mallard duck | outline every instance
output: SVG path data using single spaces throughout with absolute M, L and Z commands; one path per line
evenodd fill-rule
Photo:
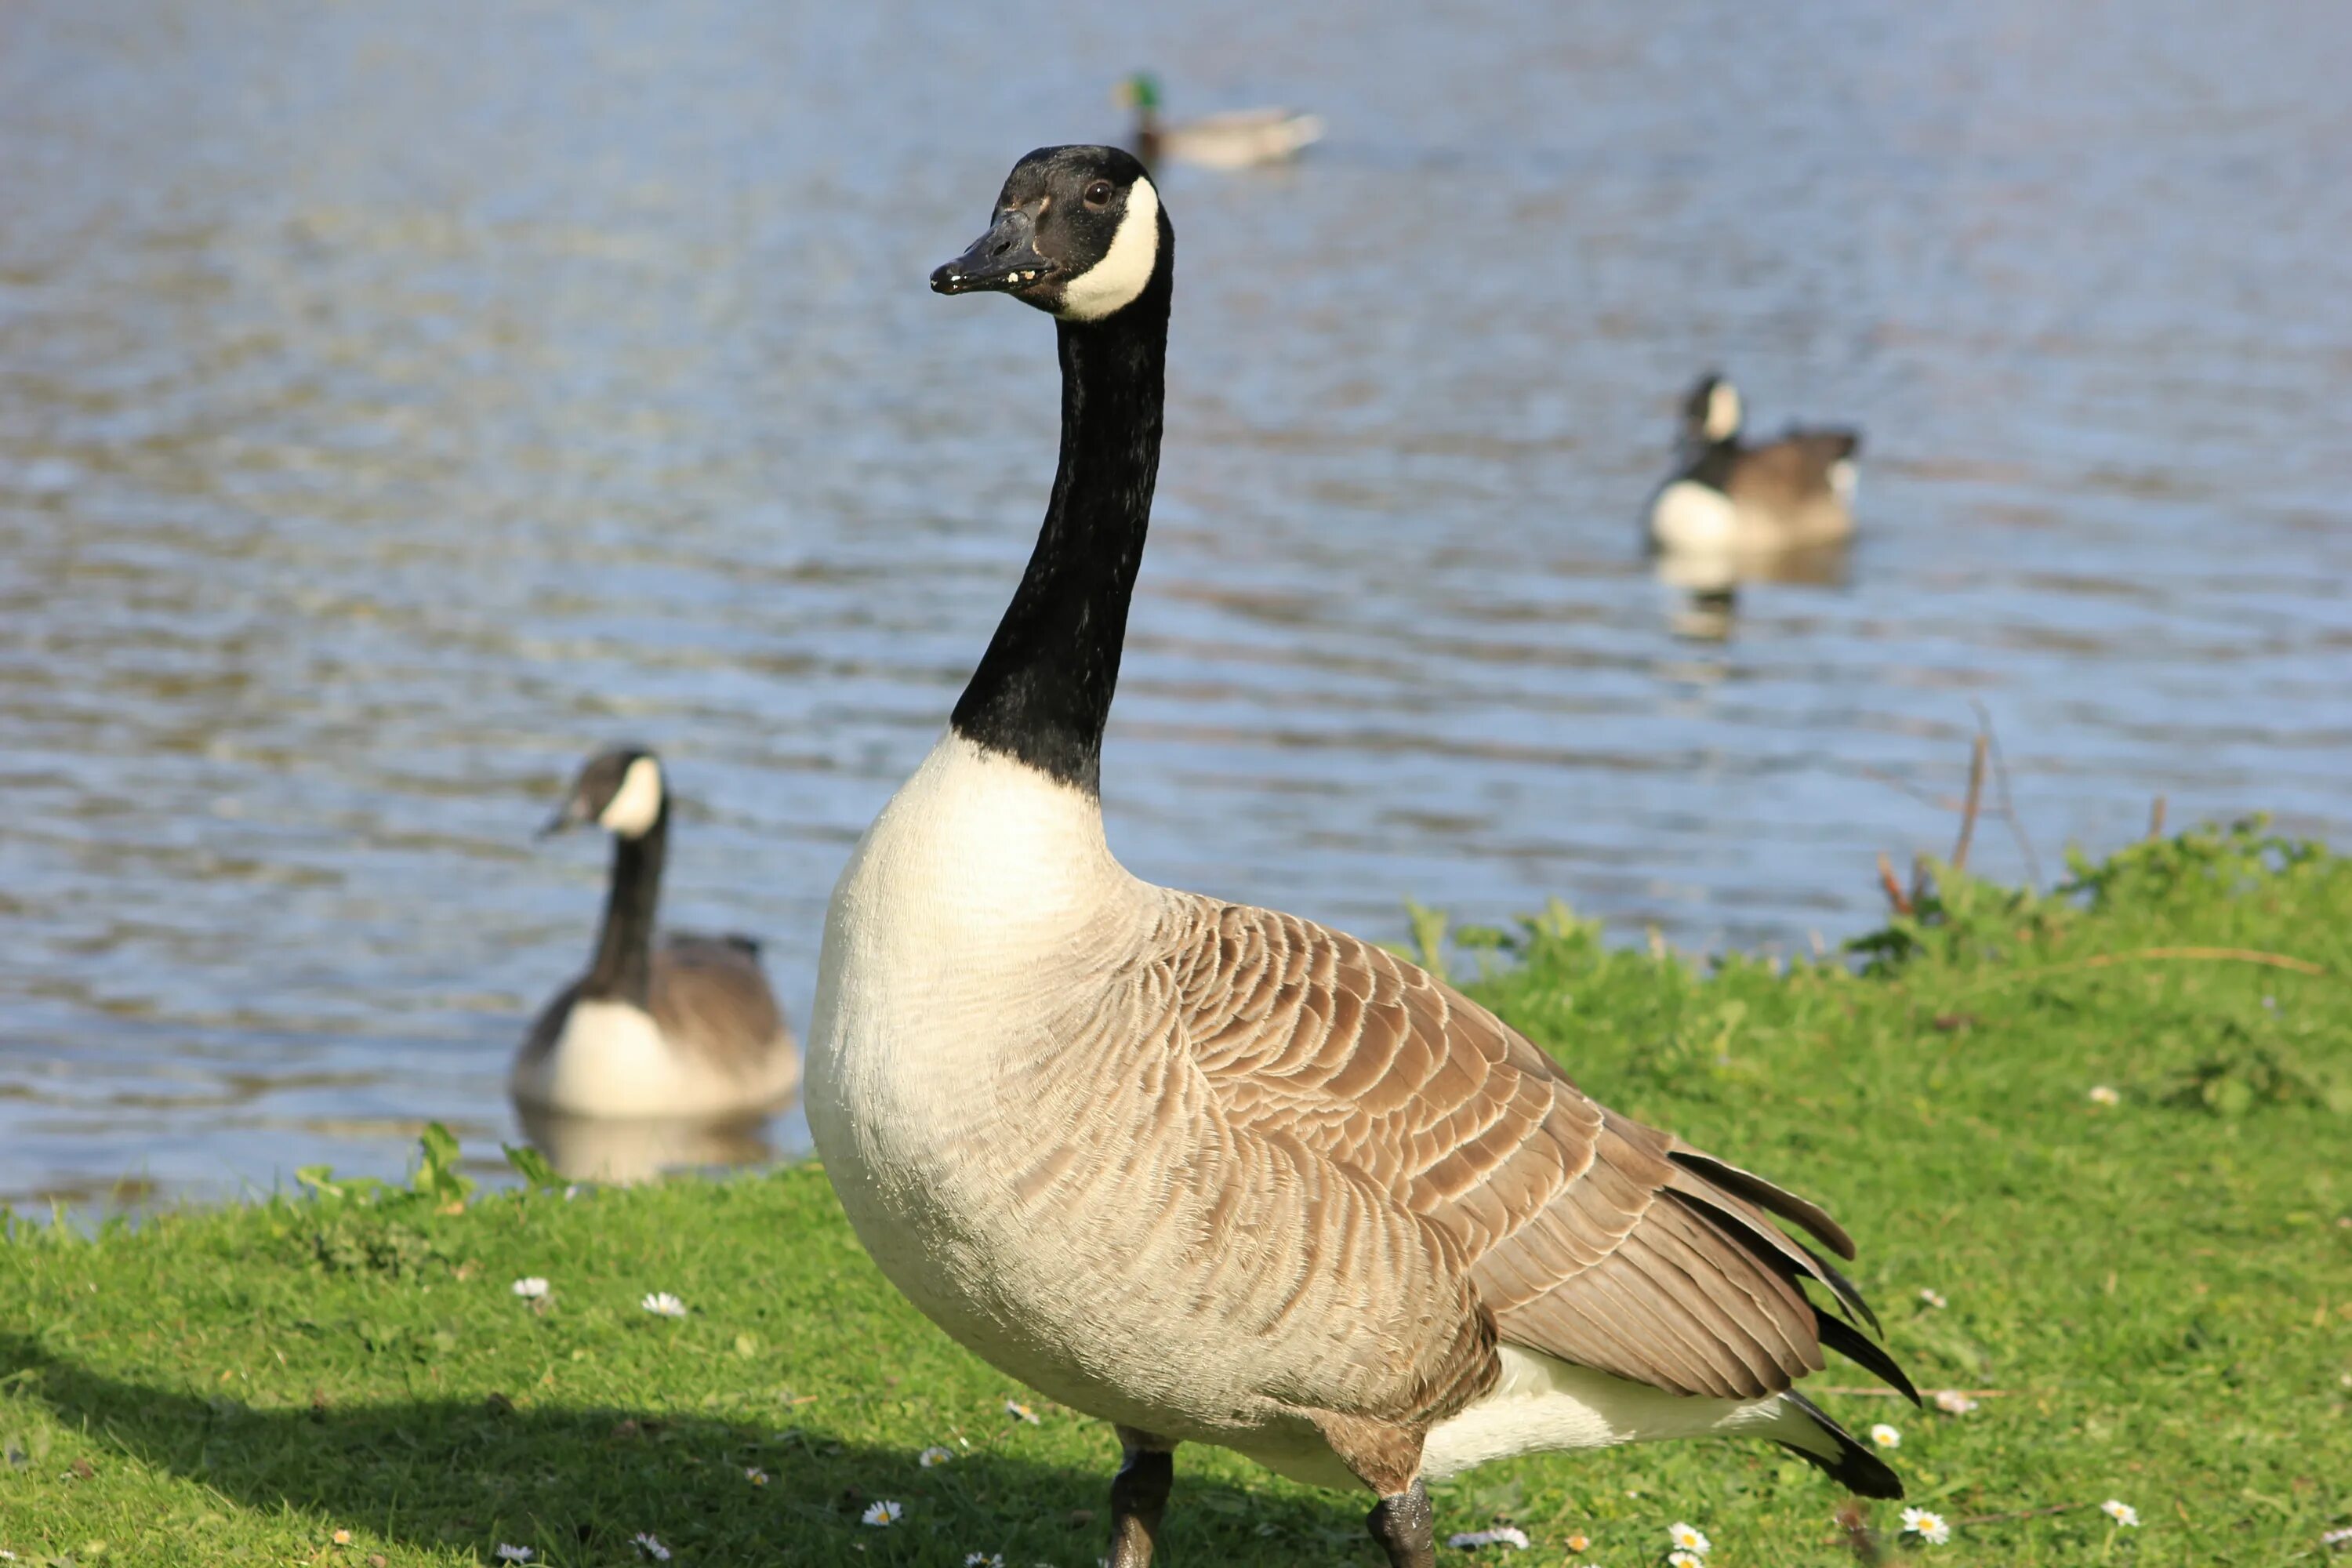
M 1323 135 L 1325 123 L 1318 117 L 1274 108 L 1233 110 L 1176 124 L 1164 123 L 1160 117 L 1160 96 L 1155 77 L 1139 71 L 1121 82 L 1118 98 L 1136 115 L 1131 149 L 1145 164 L 1155 167 L 1171 161 L 1223 169 L 1236 169 L 1289 160 Z

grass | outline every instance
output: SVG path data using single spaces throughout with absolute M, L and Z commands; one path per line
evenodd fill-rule
M 1867 1506 L 1868 1540 L 1831 1522 L 1841 1498 L 1816 1475 L 1761 1447 L 1672 1445 L 1496 1465 L 1439 1490 L 1442 1531 L 1514 1522 L 1538 1542 L 1527 1563 L 1658 1563 L 1677 1519 L 1707 1531 L 1718 1566 L 1900 1560 L 2018 1565 L 2274 1563 L 2326 1557 L 2321 1533 L 2352 1521 L 2352 861 L 2238 828 L 2136 846 L 2042 899 L 1957 878 L 1844 962 L 1776 967 L 1614 950 L 1560 909 L 1516 930 L 1423 936 L 1604 1100 L 1830 1201 L 1864 1243 L 1858 1276 L 1922 1385 L 1998 1391 L 1960 1416 L 1848 1394 L 1821 1399 L 1851 1423 L 1894 1422 L 1913 1497 L 1957 1523 L 1940 1549 L 1898 1540 L 1892 1506 Z M 632 1536 L 651 1531 L 683 1563 L 959 1564 L 973 1550 L 1069 1568 L 1097 1561 L 1112 1442 L 1097 1425 L 1038 1401 L 1034 1426 L 1006 1412 L 1023 1391 L 949 1343 L 879 1280 L 814 1169 L 623 1190 L 468 1193 L 432 1146 L 411 1189 L 347 1188 L 311 1173 L 307 1195 L 98 1230 L 16 1222 L 0 1264 L 0 1546 L 35 1563 L 474 1563 L 512 1542 L 557 1565 L 645 1562 Z M 1374 1563 L 1357 1499 L 1298 1489 L 1221 1454 L 1184 1449 L 1163 1550 L 1169 1565 Z M 861 1510 L 886 1497 L 906 1508 L 891 1529 L 861 1525 Z M 2113 1497 L 2137 1508 L 2140 1528 L 2116 1528 L 2095 1506 Z M 654 1289 L 685 1299 L 679 1321 L 639 1308 Z M 539 1307 L 509 1289 L 530 1274 L 552 1282 Z M 1817 1383 L 1853 1388 L 1869 1380 L 1837 1363 Z

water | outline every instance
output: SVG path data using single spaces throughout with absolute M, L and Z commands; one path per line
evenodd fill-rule
M 582 754 L 625 735 L 663 746 L 684 799 L 666 910 L 680 922 L 761 932 L 787 1008 L 804 1021 L 824 898 L 854 837 L 930 742 L 1018 574 L 1051 474 L 1056 396 L 1047 324 L 1009 301 L 934 300 L 922 279 L 977 233 L 1009 162 L 1034 143 L 1115 134 L 1110 83 L 1148 62 L 1182 111 L 1281 100 L 1326 115 L 1332 140 L 1292 172 L 1165 179 L 1181 258 L 1162 494 L 1105 768 L 1113 844 L 1141 874 L 1400 937 L 1404 895 L 1493 921 L 1552 896 L 1690 947 L 1797 947 L 1875 921 L 1874 855 L 1947 847 L 1978 702 L 1995 721 L 2039 862 L 2137 834 L 2160 791 L 2175 820 L 2264 808 L 2305 834 L 2352 828 L 2347 388 L 2352 383 L 2352 99 L 2339 89 L 2352 14 L 2323 5 L 1759 10 L 1686 5 L 1360 8 L 1344 30 L 1257 5 L 1174 3 L 1133 15 L 1055 0 L 949 11 L 754 4 L 286 8 L 32 0 L 0 24 L 0 1198 L 100 1194 L 127 1173 L 167 1195 L 216 1196 L 286 1180 L 300 1163 L 396 1173 L 423 1119 L 444 1118 L 481 1154 L 515 1135 L 502 1068 L 531 1010 L 586 959 L 603 851 L 530 838 Z M 1853 420 L 1866 429 L 1860 544 L 1837 582 L 1755 585 L 1715 642 L 1634 547 L 1682 389 L 1709 366 L 1738 375 L 1756 422 Z M 1980 868 L 2025 874 L 2016 838 L 1987 823 Z

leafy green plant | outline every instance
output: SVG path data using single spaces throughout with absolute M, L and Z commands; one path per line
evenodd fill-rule
M 530 1190 L 537 1192 L 562 1191 L 569 1184 L 541 1152 L 529 1147 L 501 1143 L 501 1150 L 508 1164 L 520 1176 Z

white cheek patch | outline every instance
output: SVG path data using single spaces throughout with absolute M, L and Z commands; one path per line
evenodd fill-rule
M 1148 285 L 1156 268 L 1159 247 L 1159 199 L 1150 179 L 1139 178 L 1129 191 L 1125 213 L 1104 258 L 1066 284 L 1055 314 L 1063 320 L 1097 321 L 1131 303 Z
M 1704 426 L 1705 434 L 1709 440 L 1719 442 L 1731 438 L 1740 427 L 1742 413 L 1739 395 L 1728 382 L 1718 382 L 1710 390 Z
M 650 757 L 640 757 L 630 763 L 622 784 L 597 819 L 601 826 L 622 837 L 635 838 L 650 830 L 660 814 L 664 793 L 659 765 Z

